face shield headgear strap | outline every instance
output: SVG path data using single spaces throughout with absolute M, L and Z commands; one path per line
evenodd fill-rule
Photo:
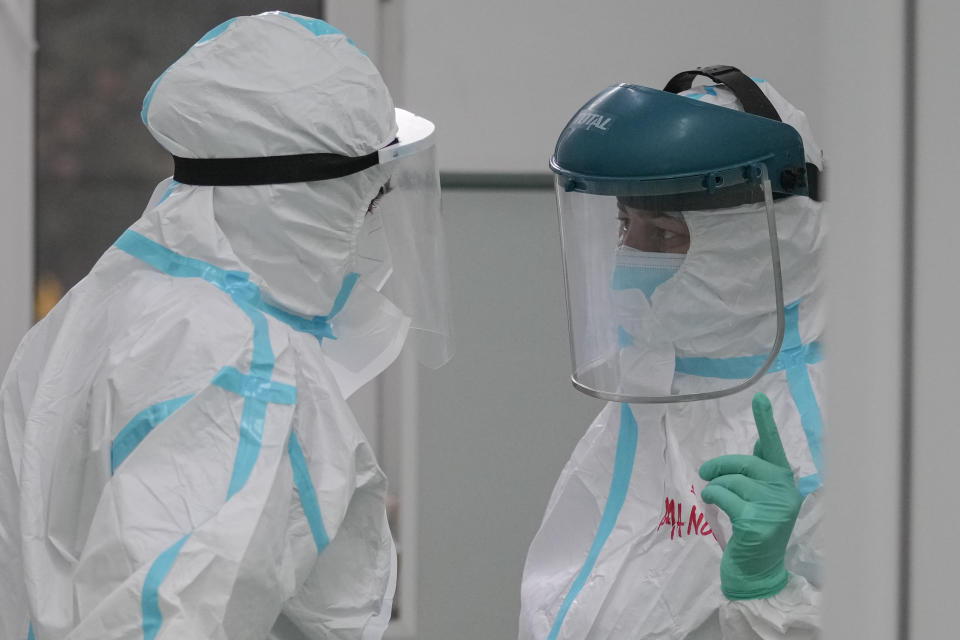
M 186 158 L 174 156 L 174 180 L 182 184 L 201 186 L 247 186 L 307 182 L 340 178 L 362 171 L 381 163 L 383 152 L 399 142 L 395 138 L 389 145 L 378 151 L 359 157 L 352 157 L 329 153 L 318 153 L 260 157 L 204 159 Z
M 754 80 L 735 67 L 727 65 L 715 65 L 677 73 L 664 87 L 664 91 L 677 94 L 691 89 L 694 80 L 701 75 L 727 87 L 742 104 L 744 112 L 781 122 L 781 117 L 774 106 Z M 802 175 L 781 175 L 780 180 L 785 186 L 792 187 L 792 183 L 802 184 L 806 180 L 810 199 L 821 202 L 820 185 L 820 172 L 817 166 L 806 162 L 805 171 Z
M 344 178 L 378 165 L 390 165 L 391 177 L 370 203 L 359 241 L 356 267 L 364 284 L 377 291 L 386 283 L 385 296 L 411 320 L 407 341 L 422 364 L 435 368 L 448 361 L 453 352 L 445 247 L 433 123 L 401 109 L 396 109 L 398 137 L 378 151 L 358 157 L 327 153 L 241 158 L 196 159 L 176 157 L 174 179 L 183 184 L 202 186 L 249 186 L 307 182 Z

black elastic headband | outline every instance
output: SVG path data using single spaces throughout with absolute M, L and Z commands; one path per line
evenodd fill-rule
M 672 93 L 679 93 L 690 89 L 695 78 L 699 76 L 704 76 L 728 87 L 741 102 L 745 112 L 778 121 L 782 121 L 776 109 L 756 83 L 739 69 L 728 65 L 715 65 L 677 73 L 665 86 L 664 91 Z
M 359 157 L 352 157 L 329 153 L 321 153 L 258 157 L 211 159 L 196 159 L 174 156 L 174 180 L 183 184 L 202 186 L 242 186 L 307 182 L 339 178 L 365 170 L 379 163 L 379 151 Z M 398 143 L 396 139 L 389 144 Z
M 727 65 L 715 65 L 677 73 L 664 87 L 664 91 L 677 94 L 690 89 L 695 78 L 701 75 L 728 87 L 742 104 L 745 112 L 751 114 L 782 122 L 779 113 L 754 80 L 735 67 Z M 807 180 L 809 197 L 820 202 L 820 172 L 816 165 L 807 162 L 805 176 L 796 176 L 796 179 Z

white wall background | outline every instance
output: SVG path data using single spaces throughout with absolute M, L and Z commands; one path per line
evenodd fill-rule
M 956 280 L 960 274 L 960 256 L 954 242 L 960 231 L 955 183 L 960 130 L 954 107 L 960 98 L 953 68 L 959 51 L 954 29 L 960 20 L 958 5 L 931 0 L 884 0 L 868 3 L 832 3 L 826 7 L 826 103 L 832 176 L 830 194 L 834 222 L 830 271 L 833 286 L 830 355 L 832 385 L 829 455 L 831 509 L 827 515 L 826 616 L 828 640 L 856 637 L 877 639 L 956 638 L 955 612 L 960 555 L 957 545 L 960 511 L 953 477 L 960 436 L 955 397 L 959 384 Z M 882 69 L 882 79 L 864 72 Z
M 957 390 L 960 386 L 960 335 L 957 320 L 960 315 L 957 283 L 960 272 L 960 253 L 956 244 L 960 233 L 960 208 L 956 191 L 960 129 L 956 106 L 960 101 L 960 92 L 955 67 L 960 50 L 955 29 L 960 22 L 960 6 L 956 3 L 922 0 L 916 1 L 917 19 L 916 66 L 917 72 L 916 103 L 915 222 L 916 238 L 914 329 L 915 333 L 912 428 L 914 439 L 911 528 L 910 629 L 911 638 L 946 638 L 958 636 L 956 627 L 957 577 L 960 573 L 960 550 L 957 543 L 960 530 L 960 505 L 954 479 L 955 461 L 960 450 L 960 416 L 956 407 Z
M 4 371 L 20 340 L 32 322 L 33 306 L 33 174 L 34 38 L 34 0 L 0 0 L 0 304 L 0 371 Z
M 596 0 L 589 2 L 566 0 L 486 0 L 482 2 L 439 0 L 406 1 L 403 92 L 410 107 L 435 119 L 442 137 L 442 171 L 467 173 L 548 172 L 547 162 L 560 131 L 579 106 L 611 83 L 628 82 L 661 88 L 675 72 L 713 64 L 730 64 L 771 81 L 786 97 L 808 112 L 815 131 L 823 123 L 821 67 L 822 0 L 788 2 L 765 0 L 728 0 L 720 3 L 703 0 Z
M 826 152 L 830 169 L 829 195 L 832 214 L 830 280 L 831 284 L 829 362 L 832 384 L 829 411 L 827 458 L 829 492 L 825 611 L 830 639 L 863 638 L 896 639 L 901 585 L 899 578 L 901 427 L 903 372 L 901 346 L 903 331 L 904 83 L 903 0 L 881 0 L 870 5 L 869 37 L 850 38 L 864 28 L 864 2 L 830 3 L 822 16 L 826 24 L 825 56 L 831 63 L 825 66 Z M 884 68 L 883 81 L 870 87 L 859 81 L 865 69 Z
M 552 487 L 572 449 L 602 404 L 574 390 L 569 380 L 569 356 L 554 197 L 552 191 L 447 191 L 443 193 L 450 253 L 457 355 L 443 370 L 422 372 L 420 447 L 419 597 L 418 636 L 420 640 L 496 640 L 516 638 L 519 613 L 520 579 L 527 549 L 538 527 Z

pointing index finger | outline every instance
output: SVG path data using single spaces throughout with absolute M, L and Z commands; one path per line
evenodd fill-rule
M 758 393 L 753 398 L 752 407 L 759 438 L 754 454 L 763 459 L 782 468 L 790 468 L 773 414 L 772 406 L 768 397 L 762 393 Z

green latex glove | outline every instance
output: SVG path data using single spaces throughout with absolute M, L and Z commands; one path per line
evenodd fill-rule
M 771 404 L 766 395 L 759 393 L 754 396 L 752 406 L 759 437 L 753 455 L 726 455 L 709 460 L 700 467 L 699 475 L 710 484 L 700 494 L 704 502 L 717 505 L 730 517 L 733 527 L 732 536 L 724 551 L 721 564 L 721 589 L 730 600 L 769 598 L 780 592 L 788 582 L 789 576 L 784 563 L 786 548 L 803 500 L 797 488 L 773 417 Z

